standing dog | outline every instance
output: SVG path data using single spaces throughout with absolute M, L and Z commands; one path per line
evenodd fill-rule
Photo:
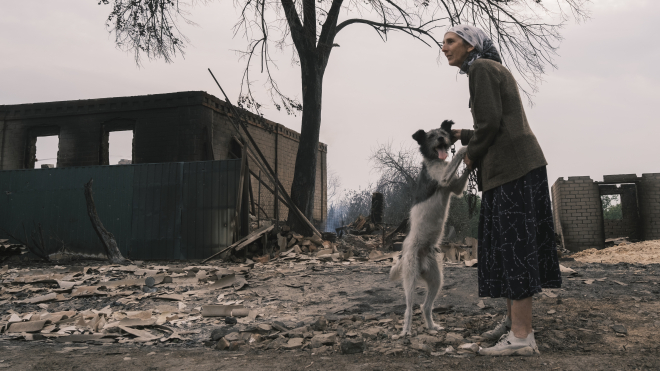
M 433 303 L 443 283 L 442 264 L 438 265 L 436 258 L 435 246 L 441 242 L 451 194 L 461 196 L 466 186 L 469 174 L 468 169 L 458 178 L 456 172 L 468 148 L 462 147 L 448 164 L 445 160 L 448 155 L 447 151 L 451 144 L 451 128 L 453 121 L 445 120 L 440 128 L 426 132 L 420 129 L 413 136 L 419 145 L 423 158 L 423 167 L 418 177 L 413 204 L 410 214 L 410 232 L 403 243 L 402 255 L 399 261 L 391 268 L 390 279 L 395 280 L 403 279 L 403 286 L 405 291 L 406 305 L 402 335 L 410 335 L 413 309 L 413 298 L 416 281 L 419 277 L 426 282 L 427 291 L 425 300 L 421 307 L 427 328 L 431 330 L 441 329 L 434 324 L 432 317 Z

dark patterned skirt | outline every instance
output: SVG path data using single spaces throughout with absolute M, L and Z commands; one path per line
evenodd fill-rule
M 524 176 L 483 193 L 478 234 L 478 267 L 479 297 L 502 297 L 517 300 L 526 298 L 540 292 L 542 288 L 561 288 L 561 278 L 554 236 L 554 229 L 546 168 L 545 166 L 530 171 Z

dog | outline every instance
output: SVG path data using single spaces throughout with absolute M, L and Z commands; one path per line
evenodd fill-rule
M 410 335 L 414 300 L 413 298 L 416 281 L 421 278 L 426 283 L 427 289 L 426 297 L 421 307 L 428 330 L 441 330 L 434 322 L 432 316 L 433 303 L 443 283 L 443 266 L 436 261 L 436 247 L 441 241 L 448 212 L 451 195 L 461 196 L 467 185 L 469 171 L 465 170 L 459 178 L 456 173 L 467 151 L 467 147 L 460 148 L 449 164 L 446 160 L 448 155 L 447 151 L 451 145 L 451 128 L 454 121 L 444 120 L 440 128 L 429 131 L 419 130 L 412 136 L 417 142 L 423 158 L 422 169 L 418 177 L 414 197 L 413 205 L 410 212 L 410 234 L 404 239 L 401 257 L 391 269 L 389 278 L 393 281 L 403 280 L 405 294 L 406 308 L 401 336 Z

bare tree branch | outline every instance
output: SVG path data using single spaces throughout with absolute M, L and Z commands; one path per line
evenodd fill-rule
M 271 44 L 281 50 L 292 45 L 292 61 L 296 64 L 304 51 L 315 51 L 319 56 L 315 59 L 320 69 L 325 70 L 337 33 L 351 24 L 362 24 L 372 27 L 385 42 L 389 32 L 396 31 L 405 33 L 429 46 L 442 47 L 441 39 L 445 26 L 467 22 L 485 30 L 499 47 L 505 64 L 516 70 L 522 78 L 521 87 L 530 100 L 537 90 L 547 66 L 556 67 L 554 61 L 561 38 L 560 31 L 569 17 L 579 21 L 587 19 L 586 4 L 590 0 L 556 0 L 548 5 L 540 0 L 370 0 L 366 2 L 354 0 L 234 0 L 241 12 L 234 29 L 235 35 L 239 34 L 248 41 L 248 48 L 239 54 L 246 62 L 239 102 L 241 107 L 260 114 L 261 105 L 257 101 L 251 87 L 256 82 L 251 79 L 249 70 L 254 67 L 253 57 L 258 57 L 260 73 L 265 75 L 265 86 L 272 102 L 278 110 L 283 109 L 291 115 L 302 110 L 301 102 L 282 91 L 277 84 L 273 68 L 277 68 L 270 51 Z M 99 4 L 112 4 L 112 10 L 107 20 L 107 26 L 115 35 L 115 42 L 122 49 L 132 52 L 138 65 L 143 54 L 149 59 L 161 57 L 170 63 L 178 52 L 183 55 L 185 46 L 189 41 L 179 28 L 181 23 L 193 24 L 188 18 L 187 8 L 194 5 L 196 1 L 170 0 L 100 0 Z M 342 12 L 349 17 L 340 21 Z

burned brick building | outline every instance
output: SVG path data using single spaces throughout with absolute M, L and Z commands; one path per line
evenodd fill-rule
M 12 105 L 0 105 L 0 170 L 34 169 L 37 137 L 58 136 L 57 168 L 109 165 L 108 139 L 111 132 L 133 130 L 132 164 L 187 162 L 231 159 L 240 156 L 240 146 L 234 129 L 228 118 L 230 110 L 225 102 L 205 92 L 197 91 L 165 94 Z M 281 125 L 255 115 L 247 114 L 250 132 L 285 187 L 290 189 L 300 134 Z M 251 181 L 253 200 L 260 200 L 259 212 L 263 217 L 272 218 L 277 214 L 281 220 L 286 218 L 288 211 L 284 205 L 274 202 L 273 185 L 263 180 L 260 186 L 257 166 L 253 166 Z M 319 142 L 313 219 L 316 224 L 323 224 L 327 210 L 326 173 L 327 146 Z
M 640 177 L 635 174 L 605 175 L 602 182 L 593 180 L 587 176 L 569 177 L 567 181 L 560 177 L 552 187 L 552 196 L 554 219 L 556 232 L 562 236 L 564 246 L 571 251 L 578 251 L 590 248 L 604 249 L 606 238 L 627 237 L 632 240 L 649 240 L 660 239 L 660 173 L 644 174 Z M 601 197 L 605 195 L 620 195 L 622 215 L 620 219 L 604 219 Z

